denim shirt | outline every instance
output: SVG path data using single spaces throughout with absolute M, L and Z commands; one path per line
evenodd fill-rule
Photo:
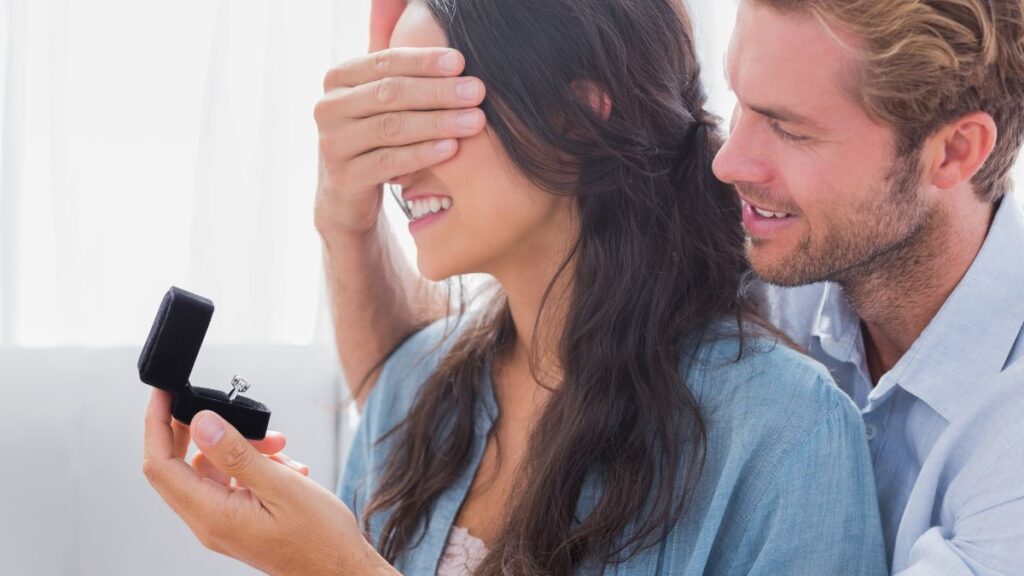
M 701 345 L 679 371 L 700 406 L 707 430 L 706 460 L 688 508 L 666 538 L 620 564 L 589 565 L 576 573 L 642 576 L 696 574 L 830 575 L 876 575 L 885 573 L 884 549 L 864 425 L 855 407 L 818 363 L 768 339 L 747 337 L 742 358 L 736 360 L 741 346 L 736 336 L 725 335 Z M 421 386 L 437 368 L 459 331 L 443 319 L 412 336 L 389 358 L 369 396 L 337 492 L 362 525 L 364 511 L 398 435 L 380 439 L 407 415 Z M 395 567 L 406 575 L 435 575 L 450 530 L 473 481 L 498 411 L 487 368 L 480 372 L 483 394 L 475 409 L 476 436 L 468 468 L 434 503 L 428 521 L 422 522 L 423 538 L 396 560 Z M 584 518 L 597 502 L 600 487 L 588 481 L 577 503 L 577 518 Z M 368 539 L 377 546 L 388 511 L 372 516 Z
M 847 301 L 840 286 L 828 282 L 789 289 L 761 285 L 762 313 L 829 369 L 840 385 L 861 408 L 872 454 L 887 552 L 893 573 L 902 576 L 935 575 L 1024 574 L 1024 207 L 1018 194 L 1002 199 L 982 248 L 953 292 L 904 356 L 873 386 L 867 367 L 860 319 Z

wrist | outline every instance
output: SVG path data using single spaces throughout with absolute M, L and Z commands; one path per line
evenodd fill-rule
M 379 230 L 381 219 L 379 218 L 366 229 L 351 229 L 338 226 L 316 226 L 325 253 L 331 256 L 341 256 L 347 254 L 365 254 L 375 251 L 380 245 Z
M 363 538 L 359 538 L 360 543 L 355 545 L 354 549 L 343 552 L 336 564 L 337 570 L 333 573 L 346 575 L 353 574 L 371 576 L 401 576 L 400 572 L 389 563 Z
M 284 568 L 267 572 L 276 576 L 348 576 L 352 575 L 367 576 L 401 576 L 401 573 L 392 566 L 363 538 L 359 536 L 360 543 L 341 546 L 325 546 L 315 550 L 307 550 L 300 562 L 289 561 Z

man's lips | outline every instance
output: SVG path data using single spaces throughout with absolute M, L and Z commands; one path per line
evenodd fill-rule
M 768 205 L 766 202 L 754 201 L 741 193 L 739 196 L 744 208 L 750 206 L 759 216 L 766 218 L 777 218 L 794 217 L 794 212 Z
M 797 220 L 796 216 L 786 212 L 765 209 L 750 203 L 743 198 L 742 203 L 742 215 L 744 228 L 751 237 L 760 238 L 767 238 L 792 225 Z

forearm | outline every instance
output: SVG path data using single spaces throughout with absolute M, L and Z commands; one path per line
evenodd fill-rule
M 376 224 L 366 232 L 354 233 L 344 232 L 322 233 L 325 272 L 327 280 L 337 349 L 345 378 L 360 411 L 378 375 L 376 367 L 395 346 L 416 327 L 443 315 L 444 301 L 439 289 L 418 274 L 405 257 L 382 210 Z

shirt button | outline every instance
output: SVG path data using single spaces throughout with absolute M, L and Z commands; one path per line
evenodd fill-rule
M 875 439 L 877 431 L 875 426 L 871 424 L 867 424 L 865 428 L 866 436 L 869 441 Z

